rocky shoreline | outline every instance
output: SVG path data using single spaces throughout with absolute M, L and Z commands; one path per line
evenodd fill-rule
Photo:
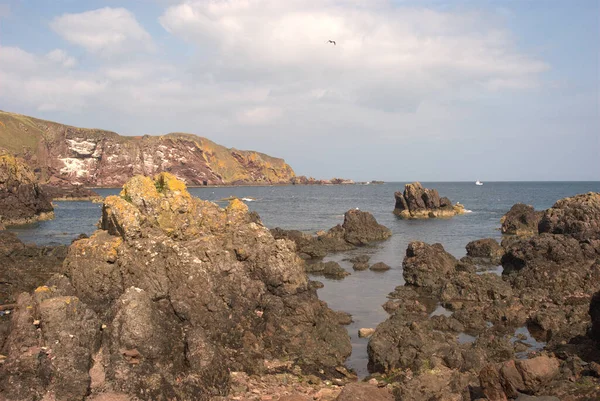
M 472 241 L 466 247 L 466 256 L 458 260 L 441 246 L 412 240 L 403 259 L 403 280 L 382 305 L 390 317 L 372 330 L 361 331 L 368 340 L 370 378 L 356 384 L 356 375 L 343 366 L 352 346 L 344 326 L 353 320 L 347 313 L 333 311 L 316 296 L 319 283 L 308 279 L 307 272 L 339 278 L 350 274 L 334 262 L 322 262 L 328 254 L 375 245 L 393 235 L 368 212 L 352 209 L 344 214 L 344 223 L 312 236 L 295 230 L 269 229 L 240 200 L 233 199 L 226 208 L 190 196 L 184 183 L 166 172 L 151 178 L 138 176 L 127 182 L 119 196 L 105 198 L 99 230 L 90 237 L 77 239 L 70 247 L 36 247 L 22 244 L 13 234 L 0 232 L 0 276 L 9 278 L 0 281 L 0 399 L 15 400 L 268 400 L 292 401 L 307 400 L 420 400 L 505 401 L 594 400 L 600 398 L 600 194 L 588 193 L 560 200 L 551 208 L 538 212 L 527 206 L 515 205 L 502 219 L 503 242 L 489 238 Z M 442 217 L 451 207 L 435 192 L 410 183 L 402 196 L 412 216 Z M 390 267 L 382 263 L 370 264 L 368 255 L 359 254 L 351 260 L 356 273 L 369 268 L 382 274 Z M 488 273 L 501 264 L 502 275 Z

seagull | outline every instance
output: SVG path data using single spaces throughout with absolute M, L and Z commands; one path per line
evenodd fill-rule
M 325 43 L 332 43 L 335 47 L 336 44 L 337 43 L 333 40 L 327 40 L 329 41 Z

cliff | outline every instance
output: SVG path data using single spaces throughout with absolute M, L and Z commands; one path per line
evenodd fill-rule
M 257 152 L 225 148 L 205 138 L 190 134 L 174 133 L 161 136 L 122 136 L 113 132 L 97 129 L 83 129 L 13 113 L 0 111 L 0 147 L 24 159 L 34 169 L 42 182 L 48 182 L 53 185 L 120 186 L 134 175 L 152 175 L 162 172 L 171 172 L 189 185 L 250 184 L 269 184 L 288 183 L 296 174 L 283 159 L 276 158 Z

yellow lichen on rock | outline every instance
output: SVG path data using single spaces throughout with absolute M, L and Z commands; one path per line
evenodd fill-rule
M 181 192 L 181 195 L 188 197 L 191 195 L 187 192 L 187 187 L 183 181 L 179 179 L 171 173 L 163 172 L 158 174 L 154 178 L 155 185 L 159 192 L 167 191 L 171 191 L 173 192 L 177 191 Z

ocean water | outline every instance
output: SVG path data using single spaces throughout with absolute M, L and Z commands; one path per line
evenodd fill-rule
M 367 374 L 367 339 L 359 339 L 357 333 L 359 328 L 374 327 L 388 317 L 381 305 L 387 301 L 386 296 L 397 286 L 403 284 L 402 263 L 408 243 L 413 240 L 442 244 L 447 251 L 460 258 L 465 254 L 465 245 L 472 240 L 489 237 L 500 239 L 499 220 L 514 204 L 520 202 L 533 205 L 537 209 L 546 209 L 562 198 L 591 191 L 600 192 L 600 182 L 485 182 L 482 187 L 470 182 L 422 182 L 425 187 L 437 189 L 441 195 L 463 204 L 470 213 L 449 219 L 402 220 L 393 215 L 394 192 L 403 189 L 405 183 L 387 183 L 380 185 L 318 186 L 287 186 L 191 188 L 190 192 L 195 196 L 224 206 L 229 202 L 220 200 L 232 196 L 245 199 L 250 209 L 259 213 L 264 224 L 270 228 L 279 227 L 310 232 L 327 229 L 343 222 L 343 215 L 347 210 L 357 208 L 371 212 L 379 222 L 392 230 L 393 236 L 388 240 L 371 247 L 330 255 L 325 260 L 336 260 L 352 274 L 343 280 L 332 280 L 321 277 L 313 277 L 324 283 L 324 288 L 318 290 L 319 295 L 331 308 L 352 314 L 354 322 L 347 327 L 353 344 L 353 354 L 346 363 L 362 377 Z M 56 202 L 55 219 L 12 230 L 24 241 L 40 244 L 68 243 L 80 233 L 92 234 L 101 215 L 101 205 L 88 202 Z M 370 263 L 383 261 L 392 267 L 388 272 L 353 271 L 349 262 L 343 260 L 362 253 L 371 255 Z M 102 196 L 119 193 L 119 189 L 100 189 Z

